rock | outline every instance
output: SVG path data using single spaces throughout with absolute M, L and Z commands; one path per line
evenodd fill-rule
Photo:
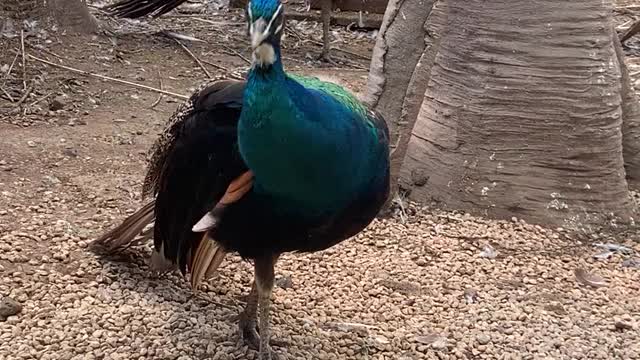
M 293 284 L 292 279 L 290 275 L 286 275 L 286 276 L 279 277 L 275 282 L 276 286 L 277 286 L 283 289 L 289 289 L 293 288 Z
M 476 341 L 481 345 L 487 345 L 491 340 L 490 336 L 486 334 L 482 333 L 483 334 L 478 334 L 476 337 Z
M 50 186 L 54 186 L 59 184 L 62 182 L 57 177 L 48 175 L 45 175 L 43 178 L 43 183 L 44 183 Z
M 85 125 L 88 123 L 83 119 L 76 118 L 70 118 L 67 124 L 69 126 L 83 125 Z
M 623 320 L 617 320 L 619 321 L 615 321 L 614 326 L 617 331 L 633 330 L 634 329 L 634 325 L 630 322 Z
M 18 314 L 22 311 L 22 307 L 20 303 L 9 297 L 4 297 L 0 303 L 0 321 L 5 321 L 9 316 L 13 316 Z
M 49 108 L 51 111 L 55 111 L 60 110 L 64 108 L 66 104 L 66 99 L 62 96 L 57 96 L 51 100 L 49 104 Z
M 431 344 L 431 347 L 436 350 L 445 350 L 447 347 L 447 339 L 443 337 L 439 337 L 436 341 Z
M 67 148 L 62 151 L 63 155 L 70 157 L 77 157 L 78 155 L 78 151 L 72 148 Z
M 478 255 L 483 258 L 494 259 L 497 257 L 498 253 L 491 245 L 488 244 L 484 246 L 483 251 Z
M 427 261 L 424 259 L 420 258 L 416 260 L 415 263 L 417 266 L 424 267 L 428 265 Z
M 622 267 L 625 267 L 636 268 L 640 269 L 640 258 L 629 258 L 631 259 L 627 259 L 622 262 Z

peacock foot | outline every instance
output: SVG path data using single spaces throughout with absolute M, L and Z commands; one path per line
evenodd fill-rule
M 239 326 L 243 339 L 247 344 L 251 348 L 256 351 L 259 350 L 260 344 L 260 340 L 259 329 L 256 319 L 249 319 L 241 315 L 240 317 Z M 270 345 L 276 347 L 281 347 L 279 348 L 290 346 L 289 342 L 272 337 L 268 340 Z
M 322 62 L 328 63 L 332 65 L 337 65 L 337 64 L 331 57 L 329 52 L 328 51 L 324 51 L 315 59 Z

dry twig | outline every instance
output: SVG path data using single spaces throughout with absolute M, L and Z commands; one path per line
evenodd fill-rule
M 153 108 L 158 105 L 161 100 L 163 96 L 163 95 L 161 92 L 158 97 L 154 103 L 149 107 L 152 108 Z M 159 69 L 158 68 L 157 74 L 158 72 L 159 84 L 160 90 L 163 90 L 163 85 L 162 76 Z
M 194 17 L 193 20 L 194 20 L 217 26 L 219 25 L 230 26 L 235 26 L 244 25 L 246 24 L 242 22 L 238 22 L 218 21 L 214 21 L 206 19 L 204 19 L 200 17 Z
M 52 93 L 45 94 L 47 95 L 41 97 L 30 104 L 28 105 L 31 107 L 37 104 L 50 97 L 50 96 L 54 94 Z
M 324 44 L 320 41 L 319 41 L 312 39 L 303 39 L 302 35 L 300 34 L 295 30 L 294 29 L 288 28 L 289 29 L 285 29 L 288 31 L 297 38 L 301 41 L 306 42 L 310 42 L 315 45 L 319 46 L 323 46 Z M 357 53 L 344 49 L 343 49 L 336 47 L 330 47 L 330 50 L 338 51 L 341 52 L 360 58 L 364 60 L 370 60 L 370 57 L 368 56 Z
M 19 55 L 20 54 L 16 52 L 13 60 L 9 68 L 6 73 L 3 77 L 3 81 L 2 85 L 3 87 L 7 80 L 10 75 L 15 64 Z
M 0 87 L 0 91 L 2 91 L 8 99 L 8 100 L 12 102 L 12 103 L 15 102 L 15 98 L 14 100 L 13 98 L 1 85 Z
M 14 108 L 18 108 L 28 97 L 31 93 L 34 87 L 34 86 L 32 83 L 24 92 L 24 93 L 20 99 L 14 104 Z
M 53 52 L 47 49 L 42 46 L 37 46 L 33 44 L 32 44 L 27 41 L 26 44 L 29 47 L 36 50 L 41 51 L 49 55 L 53 56 L 57 58 L 62 62 L 62 60 L 71 60 L 70 58 L 64 57 Z
M 26 58 L 25 54 L 24 37 L 24 30 L 21 29 L 21 49 L 22 53 L 23 81 L 23 88 L 26 92 L 27 89 L 26 80 L 27 75 L 26 74 Z
M 21 98 L 11 106 L 13 107 L 9 109 L 5 111 L 4 110 L 4 114 L 14 114 L 20 112 L 21 105 L 23 104 L 32 92 L 34 88 L 34 84 L 32 83 L 24 92 Z
M 251 63 L 252 62 L 236 50 L 224 44 L 219 44 L 234 55 L 238 57 L 250 65 Z
M 621 43 L 623 43 L 630 38 L 639 32 L 640 32 L 640 20 L 637 20 L 621 35 L 620 39 Z
M 176 38 L 173 38 L 187 54 L 191 56 L 204 72 L 209 79 L 213 79 L 211 75 L 204 65 L 197 56 L 186 47 L 181 41 Z
M 160 93 L 178 98 L 184 100 L 190 98 L 187 96 L 159 89 L 145 85 L 131 82 L 106 76 L 74 68 L 67 66 L 54 63 L 47 60 L 41 59 L 32 55 L 27 55 L 31 58 L 39 62 L 52 66 L 60 68 L 77 73 L 87 76 L 98 78 L 131 86 L 144 89 L 155 92 Z
M 214 67 L 220 70 L 222 70 L 226 72 L 229 77 L 240 80 L 244 80 L 245 79 L 241 77 L 236 75 L 229 69 L 221 65 L 210 62 L 206 60 L 201 60 L 202 62 L 206 64 Z

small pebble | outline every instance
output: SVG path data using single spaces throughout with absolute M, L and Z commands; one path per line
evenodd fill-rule
M 476 336 L 476 338 L 477 342 L 481 345 L 485 345 L 489 343 L 491 340 L 490 336 L 486 334 L 483 333 Z

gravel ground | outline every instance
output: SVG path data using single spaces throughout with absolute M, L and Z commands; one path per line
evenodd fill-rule
M 639 325 L 640 321 L 640 264 L 634 263 L 640 244 L 619 242 L 635 249 L 635 255 L 615 254 L 607 260 L 594 259 L 600 249 L 568 240 L 561 229 L 552 231 L 518 221 L 490 221 L 460 214 L 421 210 L 409 217 L 405 224 L 392 220 L 376 221 L 358 237 L 326 251 L 309 255 L 286 255 L 277 266 L 278 277 L 274 309 L 274 336 L 291 344 L 276 351 L 285 359 L 461 359 L 469 358 L 514 359 L 640 359 Z M 86 249 L 91 238 L 86 230 L 61 220 L 49 222 L 45 204 L 22 232 L 12 231 L 0 236 L 0 261 L 16 264 L 15 268 L 0 267 L 0 292 L 17 302 L 22 311 L 0 323 L 0 359 L 253 359 L 256 354 L 241 343 L 234 318 L 240 310 L 251 279 L 250 265 L 233 256 L 223 264 L 221 274 L 210 281 L 200 293 L 192 296 L 186 282 L 174 273 L 155 279 L 144 264 L 149 247 L 131 249 L 117 259 L 99 259 Z M 24 256 L 32 250 L 20 246 L 24 237 L 51 238 L 51 245 L 38 256 Z M 605 281 L 590 287 L 576 280 L 575 269 L 583 269 Z
M 412 208 L 405 224 L 395 220 L 376 221 L 364 233 L 325 252 L 307 255 L 285 255 L 278 264 L 273 317 L 274 336 L 291 344 L 276 351 L 285 359 L 640 359 L 640 244 L 623 237 L 608 241 L 634 249 L 596 258 L 604 250 L 569 238 L 563 229 L 547 230 L 517 221 L 491 221 L 454 213 Z M 150 247 L 132 248 L 117 258 L 99 259 L 86 246 L 107 226 L 113 225 L 135 208 L 144 165 L 143 155 L 176 105 L 162 100 L 154 112 L 148 108 L 158 96 L 87 79 L 80 82 L 47 68 L 49 83 L 69 86 L 63 110 L 51 111 L 31 122 L 17 117 L 24 129 L 0 124 L 0 293 L 0 359 L 253 359 L 256 353 L 244 347 L 237 331 L 236 315 L 242 309 L 252 276 L 250 265 L 231 255 L 225 262 L 218 277 L 210 280 L 203 290 L 193 296 L 185 280 L 175 273 L 153 277 L 145 264 Z M 133 44 L 130 51 L 113 56 L 110 46 L 56 47 L 48 49 L 74 61 L 67 63 L 108 75 L 105 69 L 118 69 L 120 75 L 155 84 L 150 74 L 162 71 L 167 89 L 184 92 L 202 76 L 187 56 L 178 56 L 171 47 L 142 42 Z M 326 69 L 325 74 L 338 75 L 353 91 L 364 89 L 365 72 Z M 628 58 L 636 88 L 640 90 L 640 57 Z M 238 58 L 215 58 L 231 69 L 246 65 Z M 306 52 L 315 54 L 320 48 L 296 49 L 298 65 Z M 197 54 L 224 54 L 219 48 L 196 48 Z M 368 53 L 373 42 L 363 40 L 356 52 Z M 148 64 L 163 64 L 162 69 L 152 69 Z M 131 66 L 116 61 L 122 56 Z M 355 40 L 347 38 L 351 50 Z

